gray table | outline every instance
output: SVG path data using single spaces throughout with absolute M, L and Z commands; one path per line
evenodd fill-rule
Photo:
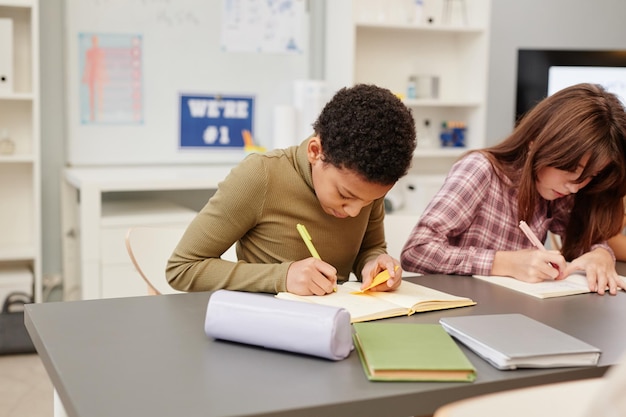
M 626 294 L 620 293 L 616 296 L 589 294 L 543 300 L 537 299 L 467 277 L 438 275 L 410 278 L 414 282 L 455 294 L 467 296 L 478 302 L 476 306 L 420 314 L 386 320 L 421 323 L 436 323 L 441 316 L 518 312 L 539 320 L 601 348 L 602 353 L 598 367 L 537 370 L 499 371 L 463 347 L 477 369 L 478 379 L 472 383 L 369 382 L 365 376 L 356 352 L 339 362 L 209 339 L 202 331 L 209 292 L 158 296 L 34 304 L 26 306 L 26 325 L 46 369 L 69 416 L 91 417 L 120 415 L 137 416 L 277 416 L 401 416 L 430 414 L 443 404 L 466 397 L 513 388 L 602 376 L 609 366 L 618 362 L 626 347 L 626 336 L 622 318 L 626 316 Z

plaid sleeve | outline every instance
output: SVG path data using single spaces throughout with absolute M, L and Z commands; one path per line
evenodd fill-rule
M 491 234 L 494 230 L 489 230 L 494 220 L 499 218 L 501 209 L 498 198 L 492 199 L 494 181 L 499 181 L 489 161 L 482 154 L 471 154 L 455 164 L 450 171 L 443 186 L 430 203 L 404 246 L 401 258 L 403 270 L 424 273 L 438 273 L 468 275 L 490 273 L 495 251 L 479 243 L 485 238 L 485 234 Z

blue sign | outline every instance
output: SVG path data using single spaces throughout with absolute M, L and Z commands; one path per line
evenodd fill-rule
M 254 97 L 245 97 L 213 95 L 206 96 L 194 95 L 181 95 L 180 106 L 180 148 L 243 148 L 245 144 L 243 131 L 253 132 Z

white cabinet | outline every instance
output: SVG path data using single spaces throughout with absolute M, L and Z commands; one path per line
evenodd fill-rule
M 155 192 L 198 191 L 207 199 L 231 170 L 231 165 L 201 166 L 147 166 L 125 167 L 77 167 L 65 169 L 61 186 L 62 200 L 62 226 L 64 300 L 91 299 L 138 295 L 145 295 L 147 290 L 139 275 L 134 269 L 125 248 L 124 236 L 129 227 L 142 225 L 186 226 L 195 215 L 194 211 L 184 207 L 175 197 L 156 203 L 145 198 Z
M 42 301 L 41 256 L 41 200 L 40 167 L 39 53 L 38 0 L 0 0 L 0 225 L 0 279 L 13 275 L 10 271 L 20 271 L 16 275 L 30 277 L 35 302 Z
M 334 0 L 326 5 L 327 18 L 325 75 L 331 91 L 357 83 L 371 83 L 387 88 L 403 97 L 406 104 L 412 109 L 416 122 L 418 144 L 410 175 L 439 176 L 443 178 L 455 160 L 467 149 L 485 147 L 487 83 L 490 9 L 490 0 L 424 0 L 424 9 L 416 12 L 414 0 Z M 466 127 L 464 147 L 441 147 L 439 138 L 443 122 L 462 122 Z M 407 98 L 407 89 L 410 77 L 417 77 L 419 87 L 434 77 L 438 80 L 437 97 Z

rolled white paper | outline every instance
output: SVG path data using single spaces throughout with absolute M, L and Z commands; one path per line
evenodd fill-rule
M 296 136 L 302 141 L 314 133 L 312 125 L 317 119 L 319 115 L 329 98 L 328 86 L 326 82 L 321 80 L 313 80 L 308 79 L 304 80 L 295 80 L 293 83 L 293 105 L 296 111 Z
M 350 315 L 346 309 L 309 303 L 278 299 L 268 295 L 226 290 L 218 290 L 211 295 L 208 303 L 205 321 L 205 333 L 209 337 L 281 350 L 311 355 L 334 360 L 345 359 L 353 348 Z
M 274 148 L 285 148 L 299 144 L 306 137 L 298 137 L 296 130 L 297 116 L 296 110 L 293 106 L 285 105 L 279 105 L 274 108 L 273 117 L 273 140 Z

